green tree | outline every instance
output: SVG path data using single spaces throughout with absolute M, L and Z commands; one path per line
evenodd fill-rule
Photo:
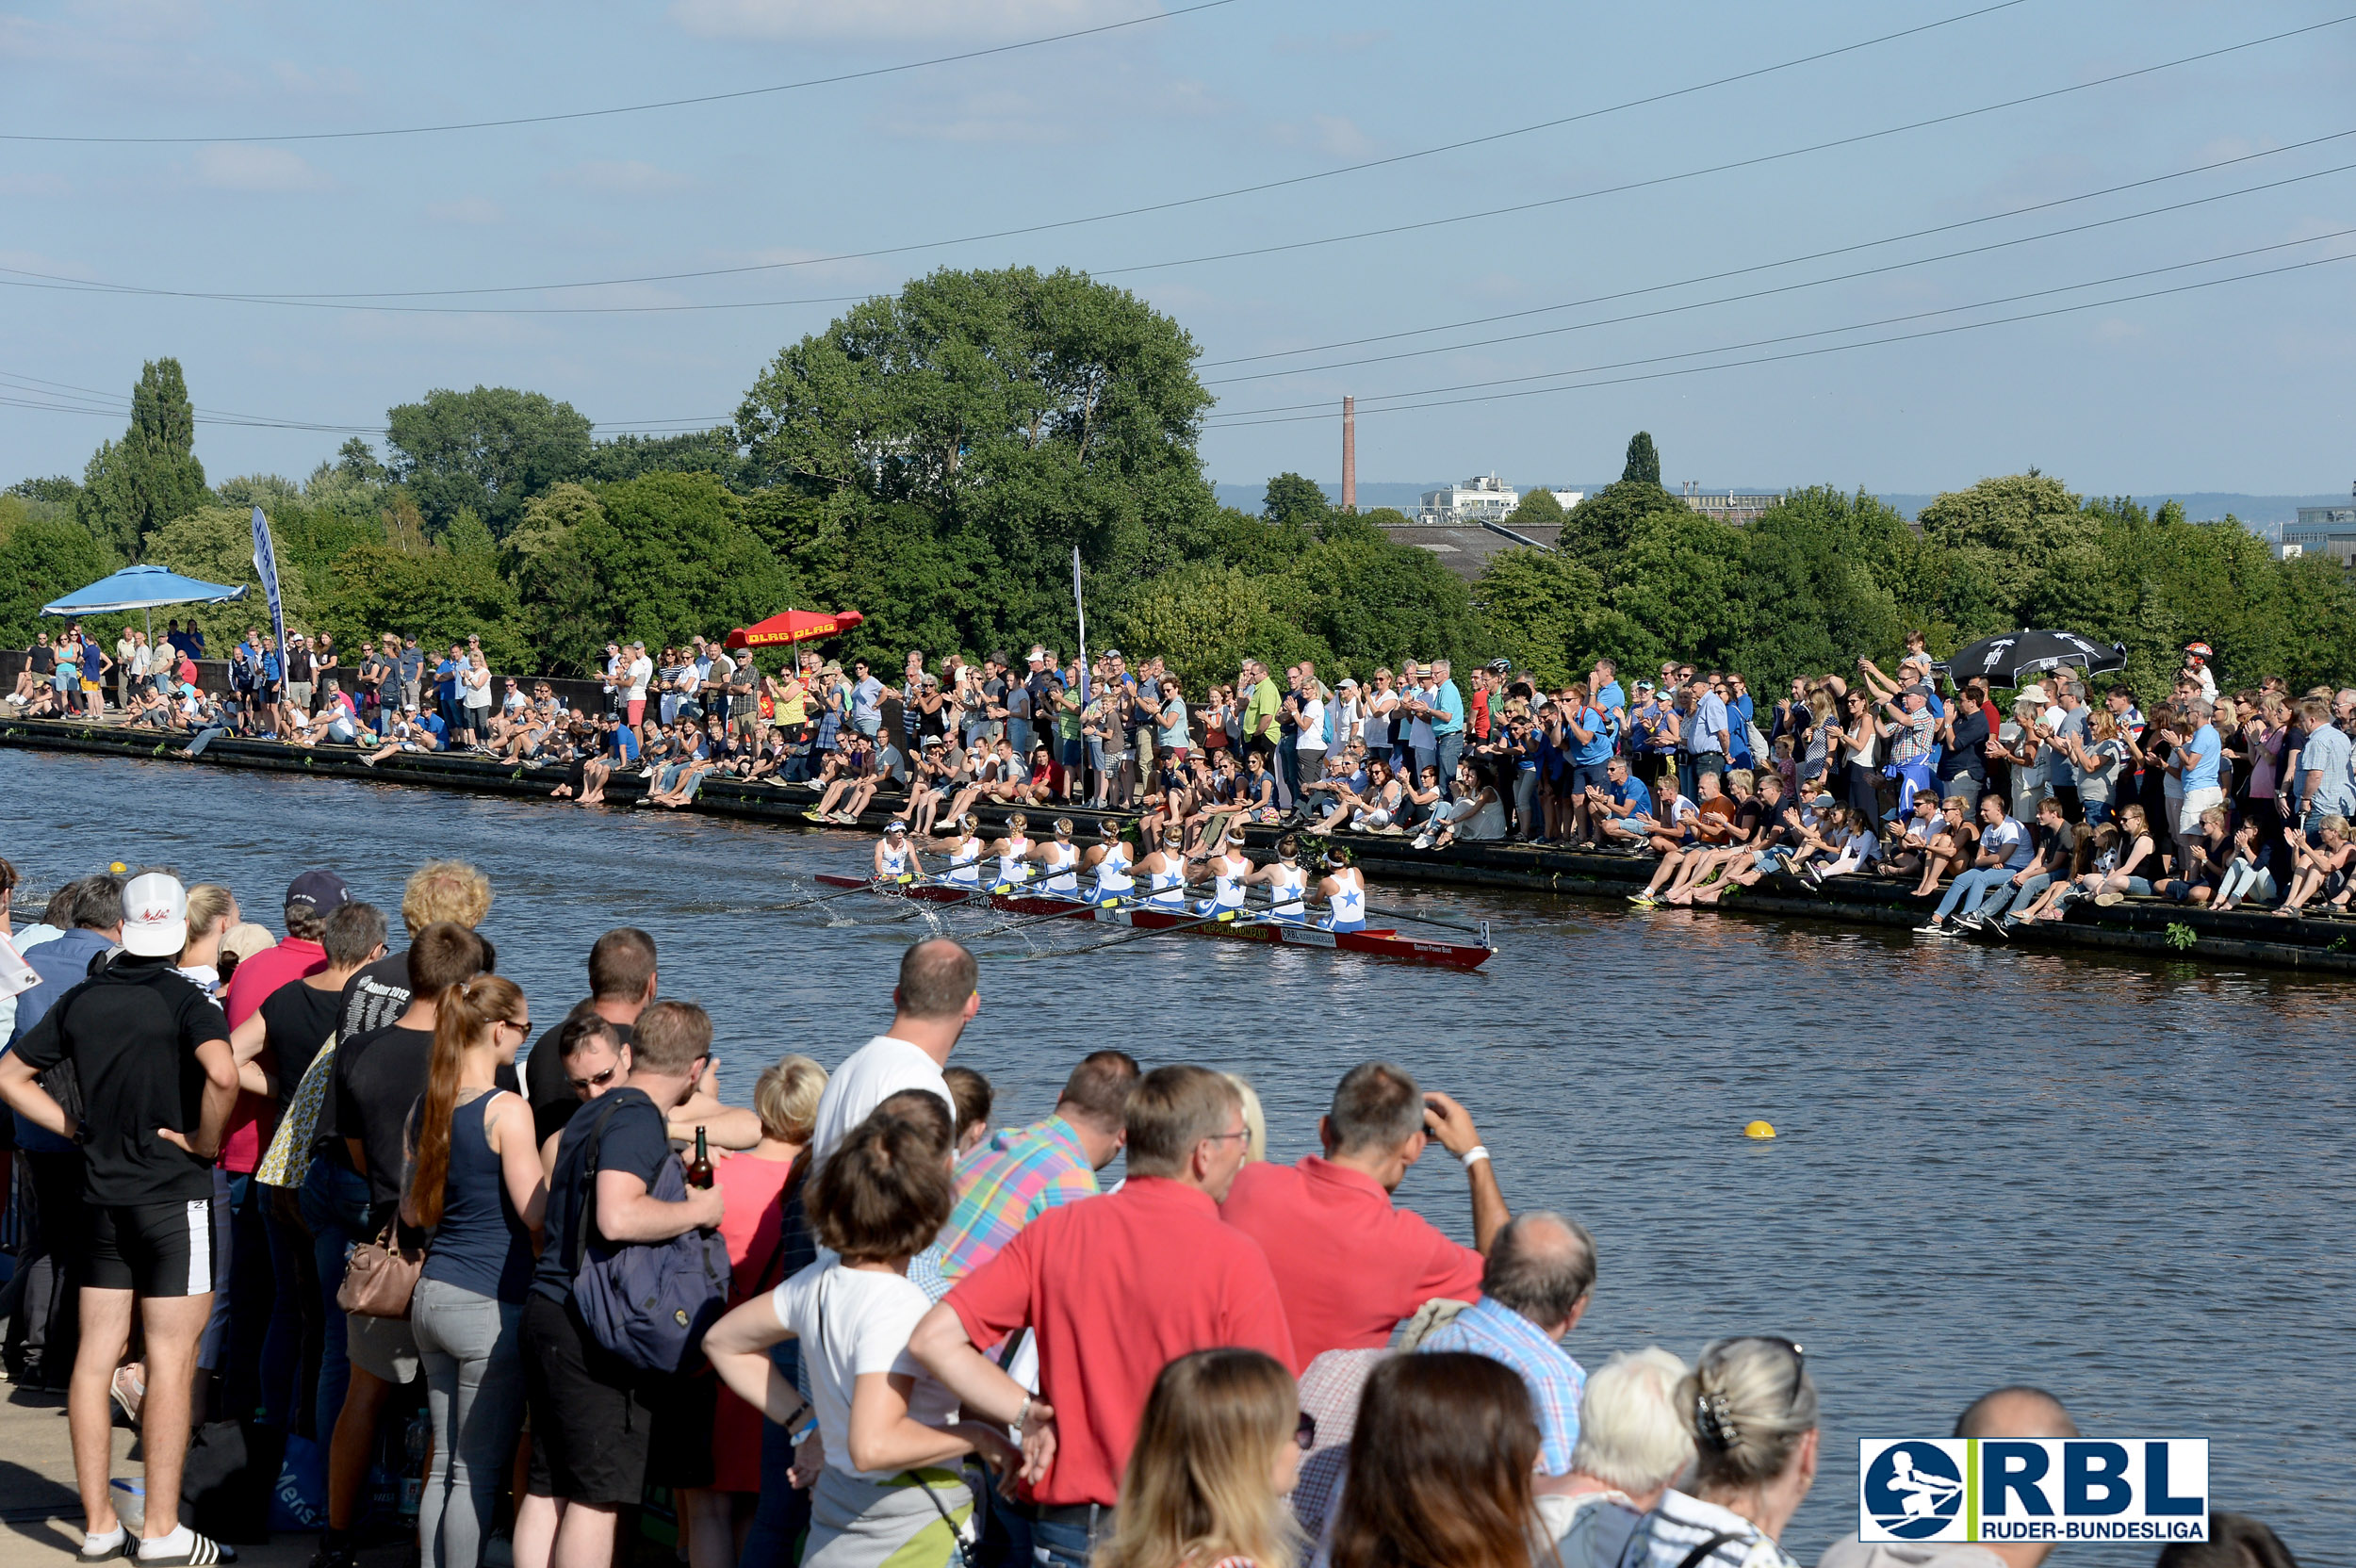
M 1536 527 L 1560 529 L 1567 516 L 1560 502 L 1550 490 L 1541 486 L 1525 493 L 1504 521 L 1507 526 L 1519 530 Z
M 741 484 L 744 466 L 732 426 L 723 425 L 711 430 L 658 436 L 631 433 L 595 443 L 581 471 L 585 479 L 612 482 L 657 472 L 712 472 L 733 489 Z
M 2082 511 L 2077 498 L 2053 477 L 2031 473 L 1983 480 L 1964 491 L 1939 495 L 1918 517 L 1924 537 L 1947 558 L 1946 586 L 1939 606 L 1965 639 L 2020 628 L 2036 585 L 2069 552 L 2090 545 L 2102 525 Z
M 388 442 L 392 453 L 391 477 L 409 487 L 431 531 L 450 527 L 462 509 L 470 509 L 487 524 L 495 537 L 504 537 L 520 517 L 525 501 L 559 481 L 580 475 L 592 455 L 592 422 L 570 405 L 539 393 L 479 385 L 468 393 L 434 389 L 419 402 L 399 405 L 388 411 Z
M 4 494 L 28 500 L 72 506 L 79 496 L 82 486 L 68 476 L 59 475 L 48 477 L 32 477 L 22 480 L 7 487 Z
M 1280 579 L 1290 587 L 1275 591 L 1273 601 L 1295 615 L 1302 629 L 1332 650 L 1336 664 L 1319 671 L 1330 680 L 1339 672 L 1365 676 L 1381 663 L 1396 664 L 1409 658 L 1448 658 L 1460 672 L 1487 652 L 1487 638 L 1472 612 L 1469 586 L 1427 549 L 1393 543 L 1381 525 L 1386 517 L 1404 523 L 1398 513 L 1383 509 L 1363 516 L 1331 512 L 1317 530 L 1317 543 L 1293 560 Z
M 1297 473 L 1288 471 L 1269 479 L 1264 498 L 1263 516 L 1271 522 L 1281 524 L 1297 523 L 1305 527 L 1314 527 L 1334 510 L 1319 485 Z
M 428 651 L 479 634 L 488 662 L 498 670 L 540 674 L 548 664 L 544 650 L 526 638 L 515 587 L 501 571 L 499 552 L 485 545 L 488 531 L 478 528 L 460 537 L 464 549 L 455 550 L 409 531 L 349 550 L 333 567 L 334 585 L 320 615 L 342 646 L 355 649 L 362 640 L 388 632 L 416 635 Z
M 1325 666 L 1333 662 L 1333 652 L 1272 603 L 1266 582 L 1235 567 L 1209 562 L 1193 562 L 1160 574 L 1131 597 L 1110 624 L 1125 646 L 1159 654 L 1189 693 L 1198 693 L 1214 681 L 1233 680 L 1245 657 L 1267 658 L 1276 669 L 1306 658 Z
M 1611 583 L 1619 568 L 1642 521 L 1661 514 L 1695 515 L 1680 498 L 1665 491 L 1656 482 L 1625 479 L 1587 497 L 1567 513 L 1557 545 Z
M 1862 654 L 1888 665 L 1908 629 L 1924 622 L 1924 606 L 1901 600 L 1899 588 L 1913 581 L 1913 557 L 1921 547 L 1901 515 L 1861 491 L 1852 495 L 1821 485 L 1792 493 L 1743 530 L 1745 574 L 1740 589 L 1749 631 L 1731 650 L 1731 662 L 1769 691 L 1780 691 L 1792 675 L 1845 671 Z
M 1625 620 L 1613 634 L 1634 640 L 1620 643 L 1622 662 L 1641 663 L 1673 656 L 1723 664 L 1752 629 L 1743 591 L 1746 546 L 1745 532 L 1681 507 L 1649 514 L 1639 520 L 1621 568 L 1611 580 L 1610 604 Z
M 269 626 L 268 604 L 253 562 L 254 547 L 250 510 L 218 504 L 204 506 L 161 527 L 149 538 L 148 560 L 189 578 L 248 588 L 244 599 L 212 606 L 182 606 L 182 619 L 193 618 L 205 634 L 207 646 L 217 654 L 232 645 L 247 626 Z M 289 629 L 319 629 L 306 578 L 281 561 L 281 611 Z
M 1661 487 L 1661 460 L 1649 433 L 1641 431 L 1631 437 L 1627 449 L 1622 482 Z
M 202 465 L 193 453 L 193 412 L 182 368 L 175 358 L 147 362 L 132 395 L 132 420 L 121 442 L 105 442 L 89 463 L 75 504 L 82 524 L 123 559 L 142 560 L 147 536 L 171 520 L 194 511 L 208 498 Z
M 116 564 L 104 545 L 78 523 L 60 517 L 34 516 L 18 497 L 0 498 L 0 642 L 18 649 L 29 645 L 38 630 L 58 629 L 59 623 L 42 621 L 40 606 L 106 576 Z
M 1595 613 L 1604 596 L 1602 580 L 1574 558 L 1555 550 L 1511 548 L 1492 556 L 1471 589 L 1470 599 L 1491 644 L 1553 688 L 1584 676 L 1591 657 L 1605 651 L 1591 641 Z

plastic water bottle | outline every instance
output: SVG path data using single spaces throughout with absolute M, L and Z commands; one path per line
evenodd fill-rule
M 414 1524 L 420 1510 L 427 1453 L 431 1444 L 431 1427 L 428 1413 L 420 1409 L 409 1421 L 404 1435 L 404 1459 L 400 1484 L 398 1512 L 404 1525 Z

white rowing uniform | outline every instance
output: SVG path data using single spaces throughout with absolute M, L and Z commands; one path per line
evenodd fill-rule
M 969 834 L 953 844 L 945 878 L 948 882 L 966 887 L 977 887 L 979 882 L 978 864 L 984 853 L 983 841 Z
M 1302 901 L 1308 879 L 1306 870 L 1280 862 L 1269 869 L 1271 906 L 1269 912 L 1274 917 L 1298 921 L 1306 919 L 1306 908 Z
M 1032 843 L 1028 839 L 1019 837 L 1006 840 L 1007 847 L 999 855 L 999 881 L 1010 884 L 1027 881 L 1031 874 L 1031 870 L 1026 858 Z
M 1329 900 L 1331 914 L 1325 924 L 1327 929 L 1346 932 L 1365 929 L 1366 904 L 1363 878 L 1354 869 L 1344 868 L 1333 874 L 1337 886 Z
M 1249 862 L 1242 862 L 1242 869 L 1235 869 L 1238 862 L 1227 857 L 1223 856 L 1210 862 L 1214 882 L 1213 897 L 1197 905 L 1197 913 L 1204 915 L 1241 909 L 1245 903 L 1245 886 L 1241 878 L 1249 867 Z
M 895 878 L 908 871 L 908 852 L 904 844 L 896 847 L 887 839 L 879 844 L 879 875 L 884 878 Z
M 1094 897 L 1101 902 L 1127 893 L 1135 888 L 1134 880 L 1129 874 L 1130 858 L 1126 842 L 1116 841 L 1106 846 L 1094 870 Z
M 1076 869 L 1080 852 L 1075 845 L 1058 841 L 1052 841 L 1045 846 L 1046 861 L 1046 878 L 1043 890 L 1057 893 L 1076 893 L 1078 890 Z
M 1165 869 L 1149 872 L 1150 889 L 1147 903 L 1170 907 L 1183 907 L 1186 902 L 1184 891 L 1185 873 L 1182 865 L 1171 865 Z

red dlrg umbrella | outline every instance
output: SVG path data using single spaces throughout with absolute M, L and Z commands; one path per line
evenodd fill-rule
M 854 610 L 828 613 L 790 610 L 765 619 L 749 628 L 732 629 L 724 641 L 731 648 L 755 648 L 826 639 L 838 635 L 862 624 L 863 616 Z

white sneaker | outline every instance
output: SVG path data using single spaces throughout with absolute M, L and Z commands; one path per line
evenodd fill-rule
M 1914 934 L 1938 937 L 1950 937 L 1955 934 L 1936 918 L 1912 929 Z

